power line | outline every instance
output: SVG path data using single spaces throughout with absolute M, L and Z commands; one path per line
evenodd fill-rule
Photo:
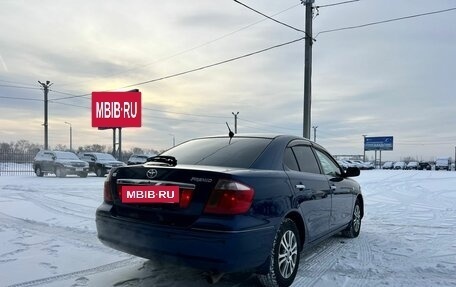
M 110 90 L 116 90 L 134 87 L 140 86 L 146 84 L 163 80 L 176 77 L 195 72 L 203 70 L 231 62 L 238 60 L 258 54 L 277 48 L 292 44 L 301 41 L 307 37 L 302 37 L 297 39 L 276 45 L 263 49 L 225 60 L 211 64 L 192 69 L 185 71 L 158 78 L 153 79 L 141 82 L 120 87 L 115 89 Z M 61 100 L 73 98 L 78 98 L 90 96 L 92 94 L 88 94 L 78 95 L 73 95 L 68 97 L 56 98 L 52 100 Z M 58 92 L 63 94 L 65 92 Z
M 355 2 L 361 1 L 359 0 L 352 0 L 350 1 L 339 2 L 337 3 L 329 4 L 316 6 L 315 8 L 321 8 L 333 6 L 345 4 Z
M 283 43 L 263 49 L 253 52 L 232 58 L 197 68 L 185 71 L 158 78 L 129 85 L 118 88 L 119 89 L 129 88 L 146 84 L 171 78 L 175 77 L 180 76 L 194 72 L 204 70 L 216 66 L 224 64 L 238 60 L 268 51 L 277 48 L 285 46 L 294 43 L 304 40 L 307 37 L 303 37 L 287 42 Z
M 72 94 L 73 93 L 64 92 L 52 89 L 49 90 L 52 91 L 56 93 L 61 94 L 72 96 L 72 97 L 77 96 L 86 96 L 91 94 L 78 95 Z M 60 99 L 66 99 L 64 98 L 57 98 Z
M 4 82 L 9 83 L 20 85 L 26 86 L 30 86 L 34 87 L 37 85 L 34 85 L 26 83 L 12 81 L 2 80 L 0 78 L 0 82 Z
M 157 116 L 149 115 L 144 115 L 143 113 L 143 119 L 146 118 L 154 118 L 167 120 L 183 122 L 183 121 L 187 122 L 191 122 L 209 124 L 218 124 L 222 125 L 226 122 L 222 121 L 218 122 L 210 121 L 205 121 L 186 119 L 184 120 L 180 119 L 170 118 Z
M 237 0 L 232 0 L 235 2 L 257 13 L 275 22 L 292 29 L 299 32 L 304 33 L 308 36 L 306 32 L 305 31 L 292 26 L 277 20 L 247 5 Z
M 261 123 L 254 121 L 243 118 L 238 117 L 238 119 L 244 121 L 252 123 L 257 125 L 273 127 L 274 128 L 285 130 L 291 130 L 296 131 L 300 129 L 298 129 L 290 128 L 278 126 L 262 123 Z
M 70 93 L 64 92 L 59 91 L 51 89 L 50 91 L 61 94 L 69 95 L 71 95 L 67 97 L 55 98 L 51 100 L 62 100 L 74 98 L 79 98 L 86 97 L 91 95 L 91 93 L 84 94 L 80 95 L 75 95 Z
M 218 118 L 227 119 L 231 118 L 232 117 L 224 116 L 209 115 L 195 114 L 179 112 L 175 112 L 151 108 L 143 107 L 144 110 L 158 111 L 158 112 L 174 114 L 191 116 L 200 117 Z M 51 102 L 57 103 L 56 100 L 60 100 L 78 97 L 83 97 L 92 95 L 90 94 L 78 95 L 74 95 L 70 93 L 55 91 L 57 90 L 49 90 L 57 93 L 71 95 L 70 97 L 59 98 L 48 100 Z M 89 100 L 91 99 L 85 98 L 83 98 Z
M 231 119 L 231 117 L 225 116 L 206 115 L 194 114 L 178 112 L 172 112 L 156 109 L 143 107 L 143 109 L 147 110 L 156 111 L 164 113 L 169 113 L 183 115 L 199 117 L 219 118 L 222 119 Z
M 4 96 L 0 96 L 0 98 L 9 99 L 19 100 L 34 101 L 38 101 L 43 102 L 43 100 L 41 99 L 36 99 L 26 98 L 20 97 Z
M 316 38 L 319 34 L 328 33 L 345 30 L 355 29 L 374 25 L 380 24 L 397 21 L 424 16 L 426 16 L 434 14 L 442 13 L 451 11 L 456 10 L 456 7 L 452 8 L 447 9 L 430 12 L 418 14 L 407 16 L 389 19 L 381 21 L 373 22 L 360 25 L 352 26 L 327 30 L 322 31 L 318 33 L 315 37 Z
M 127 72 L 136 70 L 141 69 L 159 62 L 168 60 L 181 55 L 208 45 L 223 39 L 237 33 L 247 29 L 251 27 L 267 20 L 268 19 L 262 19 L 255 22 L 223 35 L 203 43 L 181 51 L 176 53 L 156 60 L 149 63 L 137 66 L 117 73 L 113 73 L 106 76 L 113 76 L 126 73 Z M 279 15 L 283 13 L 301 5 L 302 4 L 297 4 L 292 6 L 271 15 L 271 17 Z M 65 86 L 79 83 L 88 82 L 86 81 L 78 81 L 80 82 L 68 83 L 59 86 Z
M 62 105 L 76 107 L 87 109 L 91 109 L 90 107 L 77 105 L 73 104 L 66 103 L 56 102 L 55 102 L 51 100 L 49 100 L 49 103 Z
M 42 90 L 41 88 L 33 87 L 18 86 L 14 85 L 8 85 L 0 84 L 0 87 L 13 88 L 27 89 Z

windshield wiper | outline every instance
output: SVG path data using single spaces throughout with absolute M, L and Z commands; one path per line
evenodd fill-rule
M 170 166 L 175 166 L 177 165 L 177 161 L 175 157 L 171 156 L 152 156 L 154 157 L 149 157 L 146 162 L 156 162 L 163 163 Z

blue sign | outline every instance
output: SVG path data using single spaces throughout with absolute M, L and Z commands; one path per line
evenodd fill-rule
M 364 150 L 366 151 L 379 150 L 389 150 L 389 151 L 393 150 L 393 136 L 388 136 L 384 137 L 365 137 L 364 140 Z

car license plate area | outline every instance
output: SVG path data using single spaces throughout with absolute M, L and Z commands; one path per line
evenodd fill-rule
M 75 168 L 76 171 L 83 171 L 83 168 Z
M 122 185 L 118 190 L 120 199 L 122 203 L 133 204 L 152 204 L 156 203 L 175 204 L 179 204 L 180 200 L 179 186 L 171 185 Z

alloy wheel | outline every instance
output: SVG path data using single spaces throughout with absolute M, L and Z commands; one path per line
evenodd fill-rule
M 292 275 L 296 265 L 298 253 L 298 248 L 297 239 L 295 235 L 292 231 L 288 230 L 284 233 L 281 239 L 278 255 L 278 263 L 280 272 L 283 278 L 288 278 Z

